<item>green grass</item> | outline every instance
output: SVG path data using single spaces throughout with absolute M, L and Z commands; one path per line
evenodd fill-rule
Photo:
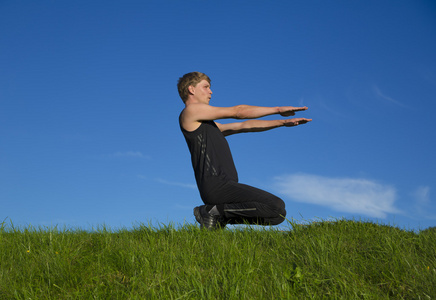
M 12 225 L 2 224 L 0 230 L 0 299 L 324 299 L 436 299 L 436 230 L 430 229 L 416 233 L 389 226 L 357 221 L 337 220 L 332 222 L 324 221 L 305 224 L 289 223 L 289 230 L 283 231 L 267 228 L 263 230 L 248 227 L 220 230 L 212 232 L 201 230 L 195 225 L 151 227 L 142 224 L 131 230 L 111 230 L 103 228 L 90 232 L 78 229 L 73 230 L 52 228 L 16 228 Z

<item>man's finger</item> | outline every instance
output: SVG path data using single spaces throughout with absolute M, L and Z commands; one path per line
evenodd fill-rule
M 305 106 L 303 107 L 296 107 L 293 109 L 291 110 L 294 111 L 301 111 L 306 110 L 309 108 Z
M 308 122 L 312 121 L 312 119 L 298 118 L 300 119 L 294 119 L 286 120 L 288 121 L 284 124 L 289 127 L 294 126 L 295 126 L 307 123 Z

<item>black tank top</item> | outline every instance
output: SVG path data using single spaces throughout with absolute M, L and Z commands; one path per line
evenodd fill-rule
M 217 126 L 214 121 L 203 121 L 197 129 L 191 132 L 185 130 L 182 126 L 179 119 L 179 124 L 188 146 L 191 156 L 192 165 L 194 170 L 196 181 L 201 194 L 211 189 L 224 181 L 238 181 L 238 176 L 231 153 L 228 143 L 224 136 Z

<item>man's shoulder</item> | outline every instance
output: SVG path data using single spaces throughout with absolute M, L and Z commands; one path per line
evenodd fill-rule
M 201 113 L 201 107 L 208 104 L 197 103 L 193 103 L 191 104 L 187 104 L 185 108 L 181 111 L 179 118 L 179 121 L 182 128 L 189 132 L 196 130 L 201 124 L 201 120 L 202 121 L 200 117 Z
M 181 120 L 185 127 L 191 127 L 189 124 L 195 123 L 194 127 L 199 126 L 199 122 L 206 121 L 213 121 L 221 119 L 237 118 L 237 107 L 215 107 L 208 104 L 202 103 L 194 103 L 190 104 L 187 104 L 185 108 L 181 114 Z
M 208 112 L 213 111 L 214 108 L 208 104 L 200 103 L 193 103 L 191 104 L 187 104 L 180 114 L 182 118 L 187 119 L 191 121 L 197 121 L 204 120 L 203 116 L 208 114 Z

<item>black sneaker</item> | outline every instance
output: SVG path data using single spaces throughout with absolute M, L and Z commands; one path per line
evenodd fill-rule
M 198 223 L 200 223 L 200 228 L 205 228 L 209 230 L 219 229 L 217 228 L 225 227 L 226 224 L 223 224 L 220 220 L 220 216 L 216 215 L 211 215 L 206 209 L 206 205 L 202 205 L 194 208 L 194 215 Z

